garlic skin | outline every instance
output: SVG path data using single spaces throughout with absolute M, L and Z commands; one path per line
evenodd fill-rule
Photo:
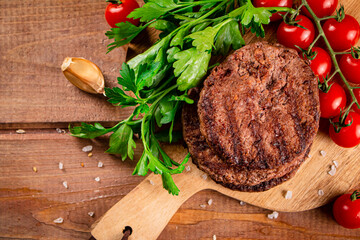
M 74 57 L 66 57 L 61 66 L 61 69 L 66 78 L 74 85 L 80 89 L 89 93 L 96 94 L 104 94 L 104 78 L 102 73 L 99 67 L 95 64 L 87 59 Z

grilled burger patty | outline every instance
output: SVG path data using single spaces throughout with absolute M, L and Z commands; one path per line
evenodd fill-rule
M 320 114 L 317 81 L 310 68 L 298 56 L 296 51 L 274 44 L 260 42 L 248 45 L 236 51 L 226 59 L 223 63 L 216 67 L 205 81 L 203 89 L 196 88 L 189 90 L 189 97 L 195 100 L 194 104 L 184 106 L 182 115 L 184 139 L 188 147 L 194 163 L 214 180 L 228 188 L 244 191 L 263 191 L 275 186 L 292 177 L 306 157 L 318 129 Z
M 199 168 L 205 172 L 215 181 L 226 187 L 243 191 L 264 191 L 279 184 L 293 176 L 302 162 L 303 162 L 308 151 L 298 158 L 278 168 L 272 169 L 255 170 L 251 171 L 245 167 L 231 165 L 217 156 L 208 145 L 204 137 L 201 133 L 199 128 L 200 126 L 197 110 L 197 103 L 200 91 L 198 88 L 190 89 L 189 97 L 195 101 L 195 103 L 191 105 L 185 105 L 182 112 L 183 130 L 183 135 L 192 157 L 193 161 Z
M 320 114 L 317 81 L 310 67 L 300 58 L 295 50 L 285 48 L 278 44 L 271 44 L 264 42 L 250 44 L 236 51 L 221 64 L 215 68 L 204 82 L 204 86 L 201 91 L 198 106 L 198 113 L 200 121 L 200 130 L 210 148 L 222 159 L 231 165 L 245 167 L 249 169 L 275 169 L 296 159 L 302 159 L 313 141 L 318 129 Z

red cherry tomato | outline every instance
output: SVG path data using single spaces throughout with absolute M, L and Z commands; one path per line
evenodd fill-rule
M 255 7 L 287 7 L 291 8 L 293 3 L 293 1 L 291 0 L 254 0 L 253 3 Z M 282 19 L 282 16 L 278 13 L 274 13 L 271 18 L 270 17 L 271 22 L 276 21 Z M 280 14 L 285 14 L 284 12 L 280 12 Z
M 360 59 L 357 59 L 353 58 L 351 54 L 346 54 L 341 57 L 339 64 L 341 70 L 345 77 L 348 81 L 356 84 L 360 84 Z
M 349 49 L 353 46 L 355 46 L 359 39 L 360 35 L 360 26 L 356 19 L 349 15 L 345 15 L 345 18 L 340 22 L 334 19 L 329 19 L 324 23 L 323 28 L 325 34 L 330 44 L 334 51 L 344 51 Z
M 105 11 L 105 16 L 106 20 L 108 23 L 112 28 L 117 28 L 116 23 L 125 22 L 127 21 L 135 25 L 139 25 L 139 19 L 137 19 L 127 18 L 127 17 L 134 9 L 139 8 L 139 4 L 134 0 L 121 0 L 120 4 L 116 3 L 114 3 L 118 1 L 114 0 L 112 4 L 111 2 L 107 7 Z
M 325 93 L 320 90 L 319 93 L 320 105 L 321 117 L 324 118 L 329 118 L 334 117 L 340 114 L 340 109 L 344 110 L 346 106 L 346 94 L 344 90 L 338 83 L 334 82 L 331 86 L 329 92 Z
M 353 91 L 356 98 L 359 103 L 360 103 L 360 89 L 354 89 L 354 91 Z M 352 108 L 353 110 L 359 114 L 360 114 L 360 107 L 359 109 L 355 103 Z
M 287 47 L 292 48 L 293 48 L 297 50 L 299 49 L 294 46 L 296 45 L 304 49 L 307 49 L 314 39 L 315 33 L 314 25 L 312 23 L 308 18 L 302 15 L 298 15 L 295 20 L 301 20 L 297 23 L 307 29 L 305 29 L 295 26 L 289 25 L 284 22 L 281 23 L 277 30 L 277 38 L 279 43 Z
M 360 144 L 360 114 L 359 114 L 355 112 L 350 112 L 345 120 L 345 124 L 350 124 L 352 120 L 353 121 L 351 125 L 346 127 L 344 127 L 338 132 L 340 133 L 336 133 L 334 128 L 331 124 L 329 128 L 329 133 L 332 140 L 338 145 L 345 148 L 351 148 L 356 146 Z M 335 117 L 332 122 L 339 122 L 339 117 Z
M 360 228 L 360 203 L 359 194 L 356 190 L 353 194 L 345 194 L 338 197 L 334 203 L 333 208 L 333 214 L 336 221 L 341 225 L 346 228 L 353 229 Z
M 322 18 L 326 16 L 330 16 L 335 11 L 338 4 L 338 0 L 307 0 L 307 2 L 317 17 Z M 303 6 L 302 10 L 304 13 L 306 15 L 311 18 L 311 16 L 307 9 L 304 7 Z
M 328 53 L 323 49 L 319 47 L 313 47 L 312 50 L 317 53 L 315 58 L 312 60 L 307 60 L 310 62 L 310 66 L 316 76 L 318 76 L 321 82 L 323 82 L 323 79 L 327 77 L 330 73 L 332 66 L 332 62 L 330 57 Z M 301 57 L 306 60 L 308 58 L 304 57 L 301 53 Z

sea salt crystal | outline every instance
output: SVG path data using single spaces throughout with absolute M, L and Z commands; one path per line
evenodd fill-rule
M 151 180 L 149 180 L 149 182 L 151 185 L 155 185 L 155 183 Z
M 211 206 L 213 202 L 213 199 L 209 199 L 208 201 L 208 205 Z
M 205 208 L 207 206 L 204 204 L 198 205 L 202 208 Z
M 311 158 L 312 157 L 309 153 L 308 156 L 308 158 Z
M 323 150 L 321 150 L 320 153 L 321 156 L 325 157 L 326 156 L 326 152 Z
M 59 162 L 59 169 L 62 170 L 63 170 L 64 166 L 62 162 Z
M 100 177 L 96 177 L 95 180 L 95 181 L 99 182 L 100 181 Z
M 216 235 L 213 235 L 213 240 L 216 240 L 217 239 Z
M 63 218 L 60 217 L 56 219 L 52 222 L 60 224 L 63 223 L 64 219 L 63 221 Z
M 188 173 L 191 169 L 191 167 L 190 166 L 186 166 L 186 168 L 185 168 Z
M 94 216 L 94 212 L 88 212 L 88 214 L 91 218 L 92 217 Z
M 333 163 L 336 168 L 339 166 L 338 162 L 334 160 Z
M 66 131 L 65 130 L 58 128 L 56 128 L 56 132 L 60 134 L 64 133 L 65 135 Z
M 17 134 L 22 134 L 26 133 L 26 131 L 22 129 L 19 129 L 17 130 L 16 131 Z
M 331 170 L 329 171 L 328 172 L 329 175 L 334 176 L 336 173 L 336 168 L 333 164 L 331 167 Z
M 91 145 L 89 145 L 82 148 L 83 153 L 84 152 L 91 152 L 93 150 L 93 146 Z
M 205 174 L 204 173 L 201 177 L 205 180 L 207 179 L 207 175 Z
M 63 185 L 66 189 L 68 189 L 68 185 L 67 181 L 65 181 L 64 180 Z
M 98 167 L 101 168 L 104 166 L 102 162 L 98 162 Z
M 272 213 L 267 215 L 268 218 L 271 219 L 277 219 L 279 215 L 279 213 L 275 211 Z
M 324 194 L 324 192 L 321 188 L 319 191 L 318 189 L 318 194 L 319 196 L 323 196 Z
M 246 202 L 241 201 L 238 203 L 242 206 L 245 206 L 246 204 Z
M 285 199 L 291 199 L 292 197 L 292 191 L 287 191 L 285 195 Z

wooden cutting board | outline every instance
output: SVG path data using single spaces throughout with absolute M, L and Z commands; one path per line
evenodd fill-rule
M 190 170 L 174 176 L 174 180 L 181 191 L 179 196 L 173 196 L 163 189 L 160 175 L 151 174 L 133 190 L 106 213 L 98 222 L 93 225 L 92 235 L 99 240 L 121 239 L 125 226 L 130 226 L 134 231 L 129 239 L 144 239 L 149 240 L 157 238 L 175 213 L 184 202 L 196 193 L 205 189 L 212 189 L 231 197 L 267 209 L 288 212 L 304 211 L 321 206 L 329 202 L 339 195 L 350 190 L 360 182 L 360 146 L 350 149 L 346 149 L 336 146 L 328 136 L 326 131 L 327 127 L 325 122 L 317 135 L 308 159 L 303 164 L 295 176 L 286 182 L 265 192 L 251 193 L 235 191 L 225 188 L 206 177 L 205 173 L 199 170 L 193 163 L 189 162 Z M 179 145 L 169 145 L 164 148 L 174 160 L 181 161 L 186 155 L 188 150 Z M 336 173 L 333 177 L 328 173 L 334 160 L 339 164 Z M 286 191 L 292 191 L 292 199 L 285 199 Z M 324 195 L 318 195 L 319 190 L 323 190 Z
M 286 212 L 293 212 L 309 210 L 327 204 L 337 196 L 348 191 L 360 183 L 360 146 L 350 149 L 346 149 L 336 146 L 328 136 L 328 121 L 323 121 L 319 132 L 316 137 L 310 153 L 310 158 L 306 160 L 292 179 L 267 191 L 258 193 L 250 193 L 235 191 L 225 188 L 206 177 L 205 173 L 199 170 L 191 161 L 187 164 L 191 170 L 172 177 L 180 190 L 179 196 L 173 196 L 163 189 L 160 176 L 151 174 L 125 197 L 115 205 L 101 218 L 92 226 L 92 235 L 99 240 L 122 239 L 124 226 L 130 226 L 133 231 L 129 239 L 148 240 L 156 239 L 179 208 L 184 202 L 196 193 L 205 189 L 212 189 L 231 197 L 267 209 Z M 188 150 L 178 145 L 169 145 L 164 148 L 174 160 L 181 161 L 186 155 Z M 347 13 L 352 15 L 360 21 L 360 7 L 355 0 L 340 1 L 345 7 Z M 265 40 L 272 42 L 276 41 L 276 35 L 274 29 L 275 24 L 266 27 L 267 36 Z M 144 48 L 139 48 L 136 42 L 130 48 L 129 59 L 138 53 L 144 51 Z M 328 175 L 334 160 L 339 164 L 335 176 Z M 244 37 L 247 43 L 261 40 L 249 34 Z M 285 199 L 286 191 L 292 191 L 292 199 Z M 319 190 L 323 191 L 323 195 L 319 196 Z M 325 155 L 319 152 L 324 151 Z

